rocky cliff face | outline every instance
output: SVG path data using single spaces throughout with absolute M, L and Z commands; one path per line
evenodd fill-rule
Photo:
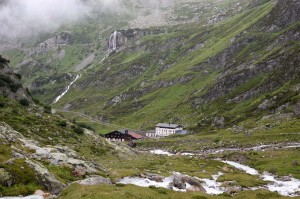
M 300 2 L 296 0 L 286 0 L 288 1 L 282 0 L 278 0 L 277 4 L 267 17 L 266 16 L 265 22 L 272 24 L 272 29 L 274 29 L 276 30 L 284 28 L 291 24 L 299 21 L 300 15 Z
M 27 195 L 34 193 L 36 189 L 41 189 L 53 195 L 57 195 L 65 188 L 74 183 L 88 185 L 107 184 L 111 184 L 111 180 L 100 176 L 105 176 L 109 174 L 108 170 L 102 165 L 101 160 L 113 152 L 115 157 L 124 156 L 126 152 L 118 152 L 103 138 L 89 130 L 84 130 L 59 116 L 48 113 L 44 113 L 43 108 L 36 105 L 28 107 L 21 106 L 15 101 L 1 96 L 0 101 L 0 166 L 0 186 L 1 188 L 0 197 L 4 196 Z
M 27 92 L 22 86 L 21 81 L 21 76 L 15 73 L 14 72 L 8 65 L 9 61 L 5 59 L 0 56 L 0 95 L 11 98 L 11 99 L 20 100 L 26 100 L 31 101 L 31 98 Z
M 31 56 L 40 54 L 45 53 L 51 50 L 56 49 L 61 46 L 69 44 L 71 35 L 67 32 L 63 32 L 56 34 L 54 37 L 47 40 L 37 45 L 37 47 L 30 49 L 29 56 Z

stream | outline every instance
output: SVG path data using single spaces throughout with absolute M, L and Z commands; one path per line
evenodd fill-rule
M 231 161 L 217 160 L 222 162 L 246 173 L 250 175 L 255 175 L 264 181 L 270 182 L 267 185 L 259 187 L 249 187 L 248 189 L 254 190 L 259 189 L 266 189 L 272 192 L 276 192 L 283 196 L 287 196 L 291 197 L 300 196 L 300 180 L 287 176 L 279 178 L 267 172 L 260 174 L 257 170 L 246 165 Z M 173 182 L 175 175 L 179 175 L 186 176 L 181 174 L 177 172 L 173 172 L 171 176 L 164 178 L 162 182 L 158 182 L 151 180 L 147 178 L 135 177 L 126 177 L 120 180 L 118 183 L 123 184 L 131 184 L 143 187 L 153 186 L 167 188 L 176 191 L 180 191 L 184 192 L 189 190 L 188 189 L 193 186 L 186 182 L 186 189 L 179 189 L 173 186 Z M 218 178 L 224 174 L 222 172 L 218 172 L 215 176 L 214 174 L 211 179 L 205 179 L 194 177 L 188 176 L 189 178 L 193 178 L 198 180 L 202 182 L 201 185 L 205 190 L 207 194 L 216 195 L 226 192 L 226 187 L 222 186 L 222 182 L 218 182 Z M 164 155 L 171 156 L 176 155 L 169 152 L 160 149 L 156 149 L 149 152 L 158 155 Z M 262 150 L 270 145 L 261 145 L 263 146 L 253 147 L 252 150 Z M 289 148 L 300 147 L 299 143 L 290 145 L 281 148 Z M 186 153 L 182 153 L 178 155 L 183 155 L 194 156 L 200 154 Z
M 80 75 L 76 75 L 76 77 L 69 85 L 63 93 L 57 97 L 55 99 L 53 102 L 53 104 L 57 103 L 69 90 L 72 85 L 81 77 L 81 73 Z

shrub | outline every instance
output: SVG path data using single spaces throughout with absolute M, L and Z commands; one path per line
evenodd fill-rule
M 25 90 L 28 95 L 31 96 L 32 96 L 32 95 L 29 89 L 27 87 Z
M 5 107 L 5 103 L 4 102 L 0 102 L 0 108 L 1 108 Z
M 270 168 L 269 170 L 269 174 L 270 173 L 274 175 L 277 173 L 277 169 L 275 168 Z
M 20 88 L 22 88 L 22 87 L 21 83 L 14 83 L 16 82 L 9 84 L 9 87 L 12 92 L 18 92 L 16 91 Z
M 76 123 L 79 127 L 87 129 L 94 131 L 95 131 L 95 129 L 87 124 L 83 123 Z
M 23 106 L 29 106 L 30 103 L 29 100 L 25 99 L 27 98 L 22 98 L 24 99 L 19 100 L 19 103 Z
M 57 125 L 63 127 L 67 127 L 67 122 L 63 120 L 62 120 L 58 122 Z
M 22 76 L 20 74 L 16 73 L 16 77 L 20 80 L 22 79 Z
M 125 187 L 126 185 L 125 184 L 117 183 L 116 186 L 119 187 Z
M 78 134 L 83 134 L 84 132 L 84 131 L 81 127 L 75 126 L 73 126 L 73 131 Z
M 38 99 L 34 98 L 32 99 L 35 104 L 40 105 L 41 105 L 40 101 Z M 29 88 L 25 89 L 28 90 L 28 89 Z
M 51 110 L 52 110 L 51 106 L 44 106 L 44 113 L 52 114 L 50 113 L 52 113 Z
M 192 199 L 207 199 L 207 197 L 203 196 L 193 196 Z

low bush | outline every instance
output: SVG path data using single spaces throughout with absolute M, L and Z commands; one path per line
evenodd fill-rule
M 25 107 L 30 105 L 29 99 L 28 101 L 26 98 L 22 98 L 24 99 L 19 100 L 19 102 L 22 106 L 26 106 Z
M 83 134 L 84 132 L 84 131 L 81 127 L 77 126 L 72 126 L 73 131 L 78 134 Z
M 51 106 L 44 106 L 44 113 L 51 114 L 52 113 L 51 110 L 52 110 Z

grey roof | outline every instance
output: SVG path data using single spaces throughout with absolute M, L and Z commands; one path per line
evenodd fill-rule
M 157 127 L 170 128 L 176 128 L 180 126 L 181 125 L 175 124 L 171 124 L 163 123 L 159 123 L 155 126 Z
M 126 129 L 119 129 L 121 130 L 116 130 L 119 132 L 123 134 L 125 134 L 127 130 L 127 133 L 131 132 L 130 130 Z

